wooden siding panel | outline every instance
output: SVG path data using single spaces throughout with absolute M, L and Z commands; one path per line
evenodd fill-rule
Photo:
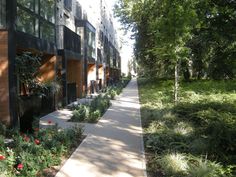
M 54 80 L 56 75 L 56 56 L 45 56 L 43 60 L 42 65 L 39 70 L 38 76 L 40 81 L 42 82 L 46 82 Z
M 88 93 L 90 93 L 91 89 L 91 81 L 96 81 L 96 65 L 94 64 L 88 64 L 88 68 L 87 79 Z
M 6 124 L 10 124 L 10 118 L 9 101 L 9 81 L 8 77 L 9 75 L 8 66 L 8 32 L 6 31 L 0 31 L 0 121 L 6 123 Z
M 104 70 L 102 66 L 100 68 L 99 66 L 98 73 L 98 78 L 103 80 L 104 78 Z
M 72 60 L 68 60 L 67 67 L 67 83 L 76 83 L 77 96 L 78 98 L 82 97 L 82 66 L 83 66 L 81 61 Z

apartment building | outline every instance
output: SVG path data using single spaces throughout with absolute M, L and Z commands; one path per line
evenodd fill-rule
M 61 95 L 52 97 L 54 105 L 51 109 L 55 109 L 55 103 L 61 102 L 65 105 L 77 99 L 98 91 L 109 84 L 119 79 L 120 75 L 120 62 L 119 47 L 115 30 L 112 21 L 112 17 L 104 0 L 98 0 L 94 1 L 90 0 L 27 0 L 0 0 L 0 121 L 10 125 L 17 125 L 19 121 L 19 103 L 18 98 L 21 93 L 19 83 L 15 69 L 15 64 L 16 56 L 26 51 L 35 54 L 40 54 L 42 60 L 41 65 L 38 70 L 38 79 L 43 83 L 58 80 L 59 78 L 61 86 Z

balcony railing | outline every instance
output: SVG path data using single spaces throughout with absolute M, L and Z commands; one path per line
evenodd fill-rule
M 68 28 L 64 26 L 64 49 L 72 51 L 77 53 L 81 53 L 81 40 L 80 36 L 72 31 Z

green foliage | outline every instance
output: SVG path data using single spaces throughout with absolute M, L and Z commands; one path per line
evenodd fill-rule
M 21 54 L 16 56 L 16 73 L 21 84 L 23 84 L 23 88 L 24 87 L 29 90 L 29 94 L 39 94 L 42 92 L 42 88 L 44 87 L 39 81 L 37 78 L 37 74 L 38 70 L 41 65 L 41 59 L 40 57 L 29 52 L 24 52 Z
M 192 59 L 193 63 L 194 75 L 199 78 L 204 76 L 204 75 L 214 79 L 221 79 L 234 78 L 236 73 L 235 48 L 235 31 L 233 30 L 234 22 L 236 18 L 235 13 L 235 2 L 226 0 L 227 1 L 221 0 L 217 1 L 211 0 L 205 1 L 199 1 L 196 6 L 198 13 L 198 17 L 200 21 L 199 27 L 193 30 L 194 36 L 189 42 L 189 45 L 192 50 Z
M 140 98 L 142 104 L 141 115 L 145 134 L 144 139 L 146 151 L 150 156 L 148 163 L 148 172 L 156 176 L 162 171 L 163 176 L 213 176 L 221 177 L 225 176 L 235 176 L 235 163 L 236 141 L 235 137 L 236 131 L 236 101 L 235 82 L 225 81 L 195 81 L 188 83 L 182 83 L 180 104 L 175 105 L 170 98 L 173 87 L 173 82 L 168 80 L 147 79 L 138 79 Z M 181 166 L 182 162 L 187 162 L 187 166 L 186 170 L 177 170 L 179 165 Z M 204 158 L 201 156 L 207 156 Z
M 104 96 L 100 95 L 98 96 L 94 99 L 93 100 L 90 105 L 91 111 L 93 112 L 97 110 L 98 110 L 102 113 L 100 114 L 104 114 L 106 110 L 110 105 L 110 101 L 108 97 L 106 95 Z
M 110 105 L 110 101 L 108 96 L 105 95 L 105 96 L 100 95 L 93 99 L 89 105 L 79 105 L 78 107 L 74 108 L 73 115 L 70 120 L 70 121 L 77 122 L 88 122 L 93 123 L 97 121 L 100 116 L 104 114 L 106 110 Z
M 0 123 L 0 135 L 5 135 L 6 133 L 6 126 L 5 125 Z
M 73 115 L 70 121 L 77 122 L 84 122 L 95 123 L 106 111 L 111 104 L 110 101 L 110 99 L 114 99 L 116 95 L 119 95 L 122 91 L 123 87 L 124 87 L 127 85 L 131 78 L 129 77 L 125 78 L 122 78 L 122 81 L 117 83 L 113 86 L 107 88 L 107 92 L 103 95 L 101 94 L 94 98 L 89 105 L 80 105 L 73 108 Z
M 236 16 L 235 13 L 235 1 L 227 0 L 207 0 L 205 1 L 183 0 L 119 0 L 115 8 L 115 15 L 119 18 L 125 29 L 131 29 L 135 40 L 135 55 L 141 69 L 146 76 L 173 77 L 173 65 L 180 60 L 186 64 L 180 69 L 186 79 L 191 72 L 192 76 L 199 79 L 203 77 L 207 77 L 215 79 L 224 79 L 235 78 L 236 74 L 235 45 L 236 33 L 234 29 Z M 191 62 L 193 67 L 189 67 Z
M 178 177 L 185 176 L 185 174 L 188 169 L 188 164 L 187 157 L 185 155 L 177 153 L 170 153 L 172 154 L 167 154 L 161 157 L 161 159 L 159 159 L 159 163 L 161 167 L 162 167 L 165 172 L 166 175 L 169 176 L 174 176 Z
M 89 122 L 93 123 L 97 121 L 97 119 L 101 117 L 101 113 L 100 110 L 95 110 L 97 111 L 91 112 L 90 113 L 88 121 Z
M 73 112 L 73 116 L 71 117 L 71 121 L 84 121 L 85 119 L 89 117 L 90 107 L 86 105 L 81 105 L 77 107 Z
M 190 163 L 188 171 L 188 176 L 195 177 L 218 177 L 225 176 L 224 174 L 219 171 L 224 169 L 223 168 L 219 163 L 209 161 L 205 159 L 193 157 L 189 160 Z
M 112 100 L 114 99 L 117 94 L 115 90 L 111 88 L 108 92 L 108 94 Z

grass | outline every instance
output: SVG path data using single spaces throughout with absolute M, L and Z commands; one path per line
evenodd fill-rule
M 178 105 L 175 105 L 173 99 L 174 82 L 170 80 L 164 80 L 140 78 L 138 79 L 140 99 L 142 106 L 141 111 L 142 121 L 144 129 L 144 142 L 147 155 L 147 168 L 149 177 L 159 176 L 163 176 L 167 177 L 172 176 L 182 176 L 211 177 L 236 176 L 236 98 L 236 81 L 211 81 L 209 80 L 195 81 L 180 84 L 180 101 Z

